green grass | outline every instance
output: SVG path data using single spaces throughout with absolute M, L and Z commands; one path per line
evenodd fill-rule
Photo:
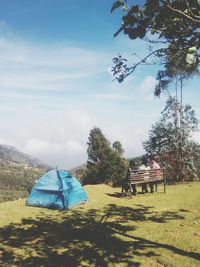
M 27 191 L 23 190 L 0 190 L 0 203 L 3 202 L 17 200 L 17 199 L 27 197 L 28 193 Z
M 120 189 L 102 185 L 85 186 L 90 200 L 86 205 L 79 206 L 67 211 L 58 211 L 39 208 L 28 207 L 24 205 L 24 199 L 0 204 L 0 244 L 1 242 L 0 266 L 4 267 L 21 266 L 69 267 L 78 266 L 110 266 L 153 266 L 176 266 L 186 267 L 200 266 L 200 183 L 191 183 L 171 186 L 167 187 L 167 192 L 164 196 L 161 186 L 156 194 L 139 194 L 131 199 L 125 198 L 120 198 Z

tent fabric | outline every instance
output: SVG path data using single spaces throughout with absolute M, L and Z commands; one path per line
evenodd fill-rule
M 41 177 L 35 185 L 32 190 L 26 202 L 27 205 L 34 206 L 50 208 L 59 209 L 68 209 L 74 206 L 89 201 L 86 193 L 78 180 L 68 172 L 64 170 L 60 169 L 56 169 L 48 172 Z

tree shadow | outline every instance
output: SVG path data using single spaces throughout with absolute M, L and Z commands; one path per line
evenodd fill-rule
M 179 209 L 180 212 L 191 212 L 189 210 L 183 209 Z
M 30 266 L 35 267 L 39 266 L 56 267 L 95 266 L 103 267 L 109 265 L 114 266 L 122 262 L 126 266 L 140 266 L 140 262 L 135 259 L 136 256 L 149 257 L 160 255 L 154 251 L 158 248 L 163 248 L 179 255 L 199 259 L 200 254 L 196 253 L 188 252 L 174 246 L 153 241 L 129 234 L 137 228 L 132 224 L 127 225 L 127 222 L 133 221 L 153 221 L 152 207 L 139 205 L 135 209 L 128 207 L 124 207 L 117 205 L 111 204 L 101 210 L 92 209 L 88 211 L 77 209 L 61 212 L 53 211 L 51 215 L 47 215 L 43 210 L 37 218 L 25 218 L 19 223 L 11 224 L 0 229 L 0 242 L 2 245 L 0 257 L 1 266 L 7 267 L 14 266 L 26 267 Z M 172 214 L 161 221 L 160 217 L 166 214 L 158 215 L 157 221 L 163 223 L 169 220 L 179 220 L 184 217 Z
M 107 193 L 105 194 L 111 197 L 120 198 L 122 197 L 122 194 L 118 192 L 113 193 L 111 194 L 112 193 Z

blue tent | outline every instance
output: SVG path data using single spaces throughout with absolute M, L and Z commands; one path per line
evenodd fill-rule
M 32 190 L 26 202 L 27 205 L 34 206 L 50 208 L 59 209 L 68 209 L 78 204 L 85 203 L 88 199 L 87 195 L 78 180 L 68 172 L 64 170 L 60 169 L 56 169 L 48 172 L 41 177 L 35 185 Z

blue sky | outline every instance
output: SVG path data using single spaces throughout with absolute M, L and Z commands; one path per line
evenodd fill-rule
M 122 84 L 113 81 L 110 71 L 112 64 L 112 58 L 119 53 L 133 60 L 132 53 L 136 52 L 141 56 L 145 55 L 146 44 L 140 40 L 131 41 L 122 35 L 116 38 L 112 38 L 120 23 L 120 12 L 115 12 L 111 15 L 110 10 L 113 2 L 106 0 L 75 1 L 59 0 L 14 0 L 0 1 L 0 121 L 1 125 L 0 138 L 0 143 L 12 145 L 54 166 L 69 168 L 87 162 L 87 142 L 90 130 L 95 126 L 99 127 L 112 144 L 116 140 L 120 140 L 124 148 L 126 157 L 135 156 L 143 153 L 142 143 L 147 137 L 151 125 L 159 119 L 161 111 L 164 107 L 165 97 L 156 100 L 153 96 L 157 68 L 151 66 L 140 68 Z M 191 104 L 200 119 L 199 96 L 199 80 L 195 79 L 186 83 L 184 90 L 184 102 Z M 198 133 L 196 138 L 200 140 Z

